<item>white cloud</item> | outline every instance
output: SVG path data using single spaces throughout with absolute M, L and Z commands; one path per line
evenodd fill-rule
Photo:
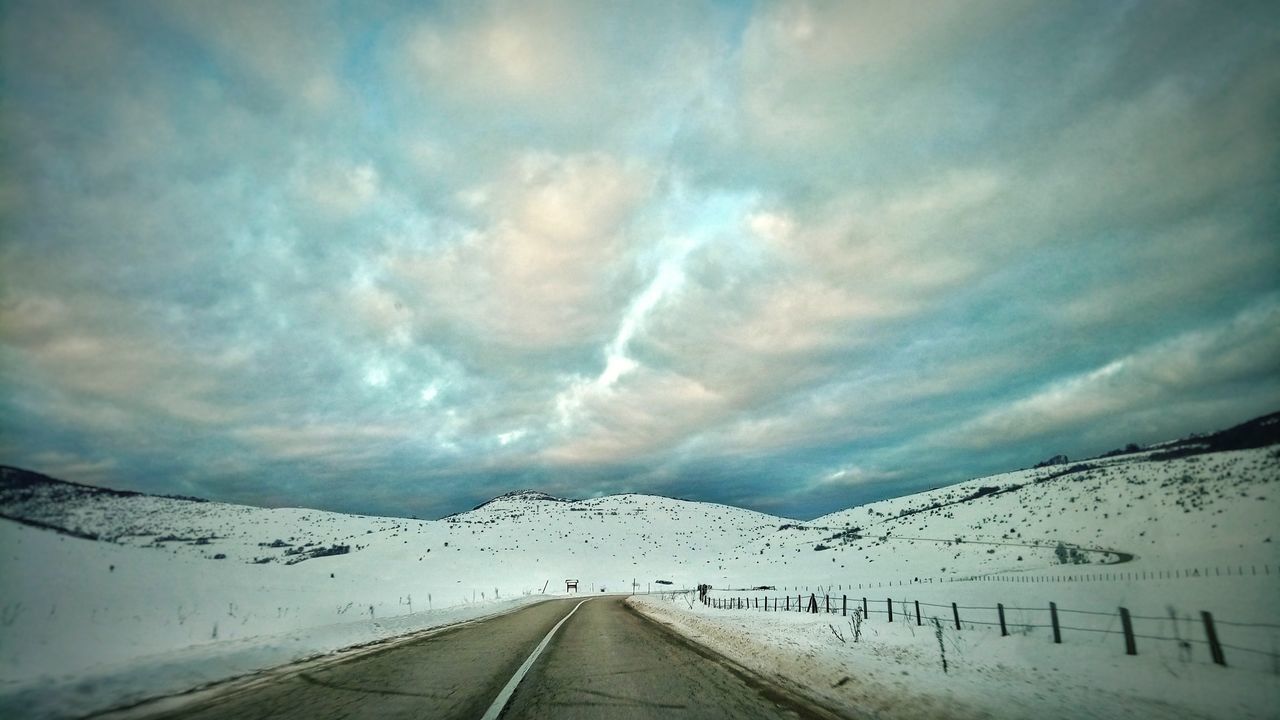
M 552 348 L 591 343 L 603 337 L 624 307 L 631 280 L 631 258 L 637 250 L 629 228 L 651 193 L 652 179 L 641 166 L 600 154 L 561 157 L 537 153 L 524 155 L 489 187 L 483 226 L 445 244 L 422 246 L 410 239 L 382 259 L 381 272 L 392 281 L 421 327 L 430 335 L 452 326 L 488 344 L 517 348 Z
M 410 439 L 414 434 L 401 424 L 359 424 L 322 422 L 297 425 L 251 425 L 233 430 L 233 437 L 254 446 L 266 456 L 279 459 L 315 461 L 342 467 L 349 467 L 384 456 L 390 447 Z
M 818 477 L 812 486 L 821 487 L 849 487 L 893 480 L 902 476 L 902 471 L 886 471 L 866 468 L 858 465 L 849 465 L 838 468 Z
M 112 458 L 88 459 L 73 453 L 57 451 L 45 451 L 31 455 L 32 462 L 43 472 L 58 479 L 87 483 L 94 483 L 110 477 L 110 471 L 117 467 L 118 461 Z
M 860 136 L 883 134 L 901 121 L 930 124 L 940 119 L 919 117 L 922 108 L 911 108 L 919 78 L 937 71 L 956 47 L 1000 26 L 999 15 L 1016 11 L 1011 4 L 1003 8 L 994 4 L 977 7 L 946 2 L 899 2 L 815 3 L 798 0 L 767 5 L 754 15 L 743 37 L 741 119 L 750 142 L 763 151 L 816 150 L 860 144 Z M 950 105 L 934 109 L 944 114 L 962 112 L 963 102 L 936 92 L 933 97 Z
M 377 169 L 369 162 L 351 163 L 330 161 L 307 164 L 295 171 L 294 182 L 297 194 L 304 204 L 304 212 L 318 213 L 323 217 L 338 219 L 347 218 L 369 209 L 380 196 L 381 180 Z
M 695 380 L 672 373 L 640 367 L 606 390 L 584 395 L 572 434 L 556 439 L 539 457 L 555 464 L 616 463 L 635 460 L 658 450 L 669 451 L 706 423 L 722 415 L 726 400 Z
M 1280 305 L 1270 301 L 1242 313 L 1227 325 L 1189 332 L 1116 359 L 1089 372 L 1059 380 L 1030 395 L 994 409 L 961 426 L 944 431 L 935 439 L 937 443 L 982 448 L 1012 443 L 1029 438 L 1072 430 L 1092 421 L 1117 418 L 1169 404 L 1172 398 L 1193 398 L 1202 394 L 1216 395 L 1234 384 L 1247 387 L 1280 373 Z
M 169 3 L 161 2 L 154 5 L 156 11 L 181 26 L 194 37 L 200 39 L 226 66 L 240 71 L 281 97 L 300 100 L 303 107 L 314 112 L 331 111 L 344 100 L 344 92 L 336 75 L 346 44 L 341 24 L 336 18 L 327 16 L 319 5 L 290 7 L 276 4 L 246 4 L 213 2 Z

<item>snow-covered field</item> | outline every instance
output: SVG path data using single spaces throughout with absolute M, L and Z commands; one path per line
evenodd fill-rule
M 892 625 L 876 614 L 861 624 L 861 639 L 855 640 L 854 621 L 840 615 L 714 610 L 678 597 L 651 595 L 628 600 L 645 614 L 765 677 L 855 717 L 919 719 L 932 718 L 1274 718 L 1280 710 L 1280 675 L 1256 662 L 1237 664 L 1246 657 L 1228 650 L 1229 668 L 1213 665 L 1205 648 L 1197 645 L 1185 657 L 1174 644 L 1138 641 L 1139 656 L 1125 656 L 1121 636 L 1066 632 L 1062 645 L 1053 645 L 1047 629 L 1024 630 L 1011 620 L 1011 636 L 1001 637 L 998 628 L 965 624 L 960 632 L 950 623 L 950 610 L 922 609 L 923 626 L 897 615 Z M 1078 605 L 1090 599 L 1087 589 L 1072 596 Z M 948 669 L 942 669 L 943 647 Z M 1184 632 L 1195 633 L 1192 624 Z
M 530 491 L 503 496 L 469 512 L 434 521 L 365 517 L 298 509 L 266 509 L 99 491 L 4 470 L 0 514 L 0 535 L 0 714 L 41 716 L 80 713 L 394 635 L 497 612 L 565 590 L 564 579 L 579 579 L 581 592 L 669 592 L 710 582 L 715 598 L 802 595 L 867 596 L 872 612 L 857 643 L 843 617 L 690 607 L 681 596 L 650 596 L 644 607 L 759 671 L 789 678 L 826 701 L 890 716 L 944 715 L 1077 716 L 1079 707 L 1104 718 L 1194 713 L 1216 717 L 1274 717 L 1280 704 L 1280 551 L 1280 451 L 1274 446 L 1155 460 L 1149 451 L 998 475 L 800 522 L 727 506 L 633 494 L 569 502 Z M 925 619 L 939 615 L 950 668 L 943 676 L 936 630 L 880 615 L 889 599 L 925 602 Z M 1117 630 L 1116 610 L 1122 605 L 1132 611 L 1138 635 L 1182 637 L 1191 645 L 1139 638 L 1137 657 L 1126 656 L 1122 636 L 1083 630 Z M 1210 663 L 1198 612 L 1217 617 L 1229 667 Z M 1064 643 L 1053 645 L 1046 628 L 1048 603 L 1100 615 L 1063 614 Z M 1001 638 L 991 610 L 1003 602 L 1012 636 Z M 951 602 L 961 605 L 964 630 L 949 624 Z M 725 588 L 778 588 L 734 593 Z
M 168 498 L 99 492 L 59 483 L 37 482 L 29 492 L 9 495 L 2 512 L 66 532 L 0 519 L 0 712 L 21 707 L 23 717 L 69 715 L 191 687 L 393 635 L 478 617 L 565 591 L 565 579 L 577 579 L 583 593 L 686 586 L 705 571 L 686 562 L 693 556 L 724 557 L 745 538 L 775 530 L 781 519 L 737 508 L 632 494 L 572 503 L 529 491 L 500 497 L 474 510 L 436 521 L 354 516 L 301 509 L 265 509 Z M 297 560 L 312 549 L 338 546 L 347 552 Z
M 1011 473 L 837 513 L 769 536 L 745 548 L 749 563 L 723 576 L 709 607 L 679 593 L 633 599 L 637 608 L 752 669 L 830 704 L 874 717 L 1172 717 L 1280 718 L 1280 521 L 1280 455 L 1274 447 L 1159 461 L 1139 457 L 1110 459 L 1095 468 L 1053 477 L 1063 467 Z M 1200 611 L 1211 612 L 1228 666 L 1214 665 Z M 1130 611 L 1138 655 L 1127 656 L 1118 610 Z M 1053 644 L 1049 603 L 1059 607 L 1062 644 Z M 821 613 L 796 613 L 799 600 L 807 606 L 813 594 Z M 1004 605 L 1009 636 L 1001 636 L 997 603 Z M 1067 552 L 1088 563 L 1060 562 L 1058 544 Z M 855 630 L 864 597 L 870 613 Z M 957 604 L 962 628 L 956 631 L 952 603 Z

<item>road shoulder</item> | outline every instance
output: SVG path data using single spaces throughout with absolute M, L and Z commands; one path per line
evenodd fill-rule
M 626 599 L 623 603 L 624 608 L 673 642 L 688 648 L 699 655 L 723 666 L 770 700 L 792 708 L 802 716 L 833 720 L 852 717 L 849 713 L 838 710 L 827 699 L 815 694 L 806 686 L 783 674 L 767 672 L 751 665 L 749 658 L 734 657 L 720 651 L 714 637 L 683 621 L 678 613 L 664 613 L 655 604 L 639 601 L 639 596 Z
M 267 668 L 228 677 L 175 692 L 156 695 L 106 708 L 84 715 L 84 720 L 144 720 L 207 705 L 242 695 L 283 680 L 338 665 L 369 658 L 414 643 L 447 635 L 477 624 L 500 618 L 560 599 L 555 597 L 548 597 L 484 615 L 355 644 L 329 652 L 320 653 Z

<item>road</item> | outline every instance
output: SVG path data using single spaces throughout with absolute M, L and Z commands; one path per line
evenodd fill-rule
M 500 717 L 509 719 L 638 718 L 802 718 L 829 715 L 735 669 L 626 607 L 621 597 L 598 597 L 581 604 L 554 634 L 511 693 Z M 480 720 L 548 633 L 578 605 L 581 599 L 547 602 L 339 663 L 286 674 L 269 684 L 205 695 L 188 704 L 148 718 L 192 718 L 202 720 L 392 718 Z

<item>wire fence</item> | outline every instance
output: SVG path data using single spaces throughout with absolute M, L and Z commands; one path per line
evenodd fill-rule
M 1280 675 L 1280 650 L 1277 646 L 1280 624 L 1216 619 L 1209 611 L 1201 611 L 1195 616 L 1177 614 L 1171 607 L 1168 616 L 1133 614 L 1123 606 L 1112 612 L 1061 608 L 1052 602 L 1043 607 L 1007 605 L 964 605 L 911 600 L 813 592 L 782 595 L 712 595 L 709 589 L 698 597 L 706 607 L 730 611 L 781 612 L 855 616 L 860 620 L 884 619 L 887 623 L 946 624 L 958 631 L 980 627 L 999 628 L 1001 636 L 1024 635 L 1036 630 L 1050 629 L 1054 644 L 1063 644 L 1070 633 L 1122 636 L 1127 655 L 1138 655 L 1139 640 L 1175 644 L 1183 652 L 1189 652 L 1193 645 L 1207 646 L 1213 663 L 1227 666 L 1226 651 L 1269 657 L 1272 671 Z M 1235 642 L 1222 642 L 1218 627 L 1238 628 L 1235 640 L 1246 638 L 1256 643 L 1270 640 L 1269 648 Z
M 1098 582 L 1133 582 L 1175 580 L 1195 580 L 1220 577 L 1280 577 L 1280 565 L 1266 564 L 1229 565 L 1147 570 L 1118 571 L 1094 569 L 1089 566 L 1065 566 L 1073 570 L 1050 573 L 1038 572 L 1003 572 L 950 576 L 929 576 L 849 583 L 785 586 L 768 590 L 815 592 L 847 591 L 959 582 L 996 582 L 1034 584 Z M 736 588 L 741 591 L 764 588 Z

